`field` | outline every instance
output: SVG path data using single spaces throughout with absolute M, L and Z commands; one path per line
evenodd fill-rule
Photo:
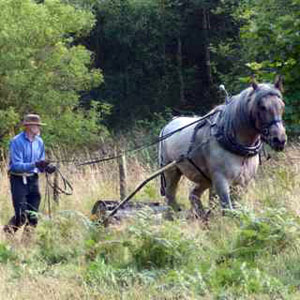
M 62 171 L 74 185 L 74 195 L 61 197 L 59 206 L 52 203 L 51 219 L 49 216 L 46 203 L 42 202 L 39 226 L 31 236 L 22 235 L 22 231 L 18 232 L 14 239 L 10 240 L 0 233 L 0 299 L 185 299 L 300 299 L 300 147 L 295 145 L 288 148 L 285 153 L 276 154 L 272 152 L 272 159 L 262 164 L 256 179 L 249 187 L 248 191 L 241 195 L 239 211 L 223 217 L 218 208 L 214 210 L 207 226 L 196 220 L 188 219 L 179 214 L 173 222 L 152 215 L 148 209 L 141 210 L 135 218 L 107 228 L 97 227 L 90 219 L 91 209 L 95 201 L 101 199 L 117 199 L 119 193 L 117 164 L 109 161 L 100 165 L 77 168 L 71 165 L 61 166 Z M 131 157 L 128 162 L 129 191 L 150 174 L 156 167 Z M 0 190 L 0 224 L 5 224 L 12 214 L 8 179 L 4 169 L 1 175 Z M 161 199 L 159 195 L 159 180 L 153 180 L 137 196 L 133 201 Z M 183 179 L 178 193 L 179 203 L 186 209 L 190 208 L 187 199 L 189 183 Z M 42 192 L 45 183 L 42 178 Z

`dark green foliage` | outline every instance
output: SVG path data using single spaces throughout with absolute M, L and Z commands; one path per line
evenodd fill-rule
M 37 231 L 38 237 L 38 252 L 37 252 L 39 259 L 45 260 L 47 264 L 52 265 L 52 264 L 65 263 L 71 260 L 75 260 L 83 254 L 85 250 L 84 239 L 88 239 L 93 232 L 92 227 L 88 219 L 82 215 L 70 212 L 66 212 L 50 220 L 43 220 L 39 226 Z M 77 222 L 74 222 L 75 218 Z
M 8 244 L 4 243 L 0 243 L 0 263 L 6 263 L 16 261 L 18 257 L 16 252 L 11 249 L 11 248 Z
M 241 228 L 237 238 L 233 255 L 249 259 L 253 259 L 261 253 L 268 252 L 270 255 L 277 254 L 286 249 L 293 246 L 294 240 L 300 238 L 300 224 L 293 217 L 288 215 L 284 209 L 273 209 L 271 210 L 267 210 L 265 214 L 262 218 L 258 218 L 248 213 L 240 216 L 241 218 Z
M 271 276 L 266 272 L 257 266 L 253 266 L 245 261 L 236 259 L 238 260 L 234 260 L 228 261 L 220 265 L 211 273 L 210 282 L 211 286 L 219 296 L 226 293 L 231 298 L 240 298 L 238 297 L 254 294 L 263 294 L 275 296 L 282 296 L 286 293 L 286 289 L 280 280 L 275 277 Z
M 238 229 L 236 237 L 232 245 L 222 254 L 218 260 L 220 262 L 236 258 L 246 260 L 252 264 L 257 257 L 266 253 L 270 255 L 276 255 L 285 250 L 293 247 L 294 241 L 300 238 L 300 222 L 283 209 L 275 209 L 267 209 L 263 216 L 259 217 L 249 212 L 242 211 L 237 214 L 238 222 L 240 222 L 240 228 Z
M 178 222 L 161 222 L 157 223 L 149 211 L 142 211 L 136 220 L 127 230 L 120 233 L 107 232 L 97 243 L 90 243 L 89 251 L 94 250 L 94 255 L 89 257 L 92 261 L 86 271 L 86 279 L 89 284 L 96 286 L 108 287 L 112 285 L 119 290 L 127 289 L 137 285 L 144 285 L 158 287 L 164 292 L 168 291 L 191 297 L 209 294 L 221 297 L 226 296 L 232 298 L 254 295 L 267 295 L 277 297 L 284 297 L 297 286 L 296 278 L 298 274 L 296 265 L 292 266 L 292 257 L 286 256 L 286 265 L 279 264 L 280 272 L 264 265 L 274 259 L 279 259 L 287 253 L 296 253 L 299 242 L 299 220 L 283 210 L 275 209 L 270 209 L 258 215 L 248 211 L 243 211 L 237 214 L 235 220 L 222 221 L 223 226 L 230 226 L 231 230 L 225 234 L 214 229 L 200 236 L 181 230 L 185 225 L 182 219 Z M 224 245 L 220 247 L 212 241 L 213 237 L 211 233 Z M 289 284 L 286 279 L 290 278 Z
M 188 0 L 171 1 L 151 0 L 84 0 L 16 1 L 4 0 L 1 7 L 0 60 L 1 64 L 0 91 L 0 137 L 3 145 L 7 144 L 8 139 L 19 131 L 19 122 L 25 112 L 39 112 L 48 125 L 44 130 L 44 137 L 48 145 L 63 144 L 77 148 L 83 145 L 90 147 L 97 146 L 102 138 L 109 134 L 102 122 L 118 133 L 152 122 L 158 115 L 164 117 L 160 123 L 165 123 L 165 110 L 173 114 L 203 114 L 215 105 L 224 101 L 224 95 L 217 91 L 217 85 L 224 83 L 231 94 L 237 93 L 249 84 L 249 74 L 256 73 L 258 80 L 273 81 L 276 72 L 285 76 L 286 123 L 290 133 L 299 133 L 299 34 L 299 1 L 228 0 L 224 1 Z M 104 72 L 105 85 L 98 86 L 104 80 L 98 67 Z
M 100 100 L 104 99 L 113 105 L 112 115 L 108 119 L 110 125 L 117 129 L 131 127 L 138 120 L 155 118 L 154 112 L 160 112 L 170 107 L 173 114 L 186 113 L 195 113 L 202 114 L 214 105 L 223 101 L 224 95 L 217 92 L 217 86 L 224 82 L 231 93 L 237 93 L 249 84 L 249 77 L 253 72 L 257 74 L 259 80 L 273 81 L 276 72 L 285 75 L 287 109 L 285 118 L 290 132 L 296 132 L 298 127 L 299 113 L 297 103 L 298 80 L 297 69 L 298 54 L 297 47 L 298 23 L 293 21 L 297 19 L 297 1 L 289 1 L 285 4 L 274 1 L 238 1 L 234 0 L 222 1 L 155 1 L 139 0 L 113 1 L 105 0 L 94 5 L 98 22 L 94 31 L 87 43 L 96 54 L 96 65 L 104 70 L 106 84 L 100 89 L 94 91 L 93 95 Z M 289 30 L 292 26 L 296 30 Z
M 171 222 L 158 219 L 148 210 L 139 211 L 136 219 L 121 227 L 97 228 L 86 218 L 78 212 L 66 211 L 56 215 L 52 220 L 41 220 L 31 247 L 17 252 L 6 244 L 0 244 L 0 263 L 5 267 L 10 268 L 11 278 L 23 278 L 29 271 L 31 276 L 54 277 L 61 279 L 65 276 L 76 278 L 77 282 L 95 293 L 114 293 L 118 295 L 131 291 L 149 289 L 150 296 L 167 295 L 172 300 L 175 296 L 185 298 L 214 297 L 220 299 L 277 298 L 288 299 L 290 295 L 296 294 L 299 283 L 299 252 L 300 246 L 299 219 L 286 211 L 278 209 L 269 209 L 260 213 L 245 210 L 236 214 L 236 218 L 218 216 L 208 231 L 196 222 L 190 223 L 182 219 Z
M 203 113 L 219 100 L 213 96 L 214 89 L 211 82 L 208 49 L 210 40 L 210 35 L 223 30 L 209 11 L 219 1 L 137 1 L 133 0 L 119 1 L 105 1 L 99 1 L 96 14 L 98 22 L 89 42 L 90 48 L 96 52 L 96 65 L 102 68 L 105 75 L 105 84 L 102 89 L 95 91 L 99 99 L 104 99 L 113 104 L 114 108 L 110 120 L 112 125 L 118 127 L 131 125 L 136 120 L 153 118 L 153 113 L 165 110 L 165 107 L 174 108 L 185 111 Z M 205 20 L 211 23 L 205 25 Z M 209 26 L 214 29 L 209 32 Z
M 140 215 L 139 221 L 136 225 L 131 227 L 130 230 L 133 240 L 129 245 L 129 249 L 132 254 L 133 263 L 138 269 L 167 268 L 174 268 L 184 266 L 197 260 L 200 253 L 195 256 L 195 253 L 199 250 L 199 245 L 191 238 L 184 236 L 183 232 L 180 231 L 179 227 L 167 223 L 156 231 L 154 227 L 149 227 L 149 223 Z
M 252 72 L 256 74 L 259 80 L 273 81 L 276 73 L 284 76 L 286 110 L 285 119 L 290 133 L 300 133 L 300 110 L 299 101 L 300 79 L 299 63 L 300 59 L 299 42 L 299 35 L 300 25 L 298 21 L 300 8 L 300 2 L 292 0 L 285 1 L 281 0 L 270 0 L 266 1 L 260 0 L 256 0 L 244 5 L 241 15 L 246 21 L 241 28 L 241 45 L 243 50 L 242 54 Z
M 48 125 L 44 130 L 44 137 L 48 145 L 62 144 L 75 147 L 86 143 L 95 144 L 99 138 L 98 134 L 106 134 L 105 128 L 99 126 L 101 104 L 91 105 L 89 110 L 84 110 L 79 107 L 79 92 L 97 87 L 102 81 L 102 75 L 99 70 L 91 68 L 91 53 L 83 46 L 74 43 L 74 39 L 86 35 L 93 27 L 95 20 L 91 12 L 76 9 L 70 5 L 63 4 L 57 0 L 49 0 L 39 4 L 30 0 L 5 0 L 0 3 L 0 50 L 0 113 L 1 117 L 0 126 L 0 136 L 4 145 L 7 139 L 20 130 L 20 122 L 26 113 L 39 113 L 44 121 Z

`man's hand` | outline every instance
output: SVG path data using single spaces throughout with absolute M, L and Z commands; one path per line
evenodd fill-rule
M 35 165 L 41 172 L 45 171 L 45 170 L 50 163 L 49 161 L 45 160 L 40 160 L 42 161 L 37 161 L 35 164 Z
M 45 168 L 45 172 L 49 174 L 51 174 L 55 172 L 56 170 L 56 166 L 51 164 L 50 164 Z

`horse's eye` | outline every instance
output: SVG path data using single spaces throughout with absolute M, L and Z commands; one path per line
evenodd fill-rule
M 262 106 L 264 105 L 260 106 L 260 110 L 262 111 L 266 111 L 267 110 L 266 106 Z

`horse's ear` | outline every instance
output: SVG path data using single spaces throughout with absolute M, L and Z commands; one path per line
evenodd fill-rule
M 283 77 L 281 75 L 277 75 L 275 78 L 274 84 L 275 88 L 276 88 L 282 92 L 284 91 L 283 86 Z
M 258 84 L 256 80 L 254 75 L 252 75 L 251 78 L 251 84 L 253 89 L 256 90 L 257 90 L 258 86 Z

